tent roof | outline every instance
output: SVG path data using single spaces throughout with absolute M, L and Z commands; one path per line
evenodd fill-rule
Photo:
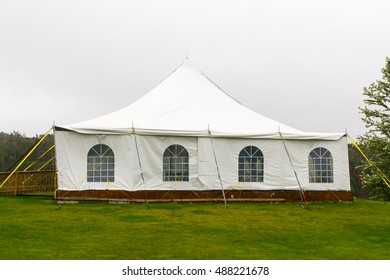
M 247 108 L 228 95 L 194 66 L 187 57 L 180 66 L 169 76 L 153 89 L 133 103 L 122 109 L 106 115 L 86 121 L 69 125 L 56 126 L 56 129 L 62 129 L 89 134 L 123 134 L 136 133 L 146 135 L 199 136 L 257 138 L 280 138 L 279 131 L 284 138 L 295 139 L 324 139 L 335 140 L 340 138 L 344 134 L 314 133 L 306 133 L 263 116 Z

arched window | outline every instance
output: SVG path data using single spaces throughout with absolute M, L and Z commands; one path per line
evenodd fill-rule
M 114 154 L 111 148 L 103 144 L 99 144 L 92 147 L 89 151 L 87 157 L 87 182 L 114 182 L 114 173 L 115 167 L 114 158 Z
M 189 181 L 189 156 L 187 150 L 183 146 L 179 145 L 171 145 L 164 151 L 163 158 L 163 181 Z
M 310 152 L 308 160 L 309 176 L 309 183 L 333 183 L 333 159 L 331 153 L 325 148 L 321 147 L 317 147 Z
M 263 154 L 260 149 L 254 146 L 248 146 L 241 150 L 239 155 L 238 166 L 239 182 L 264 182 L 264 159 Z

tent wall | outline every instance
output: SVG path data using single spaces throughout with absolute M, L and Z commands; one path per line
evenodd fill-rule
M 217 190 L 221 189 L 214 156 L 213 147 L 220 172 L 224 189 L 247 190 L 300 190 L 282 140 L 256 139 L 213 138 L 213 146 L 209 137 L 179 137 L 147 136 L 130 134 L 126 135 L 104 135 L 84 134 L 68 131 L 56 131 L 55 135 L 59 190 L 116 190 L 135 191 L 158 190 L 198 191 Z M 285 140 L 296 172 L 302 186 L 306 190 L 331 191 L 350 191 L 348 164 L 347 141 L 345 136 L 337 140 Z M 87 158 L 88 152 L 95 144 L 105 144 L 113 150 L 115 158 L 115 182 L 87 182 Z M 166 148 L 174 144 L 181 145 L 187 149 L 189 156 L 189 182 L 163 182 L 163 154 Z M 261 150 L 264 156 L 264 181 L 255 183 L 245 182 L 238 182 L 238 157 L 241 150 L 247 146 L 256 146 Z M 333 161 L 334 179 L 333 183 L 309 183 L 308 158 L 310 151 L 317 147 L 324 147 L 332 153 Z M 144 182 L 140 173 L 143 173 Z
M 213 146 L 217 158 L 217 162 L 221 174 L 223 185 L 225 189 L 249 190 L 299 190 L 299 186 L 297 181 L 286 151 L 281 140 L 249 139 L 213 138 L 213 145 L 212 147 L 210 138 L 198 138 L 198 179 L 203 188 L 219 189 L 220 187 L 213 157 Z M 284 140 L 290 154 L 294 168 L 297 173 L 301 184 L 305 190 L 318 190 L 322 191 L 333 190 L 341 190 L 350 191 L 349 170 L 347 143 L 346 136 L 336 141 L 320 140 Z M 247 146 L 255 146 L 262 151 L 264 158 L 264 182 L 238 182 L 238 159 L 240 151 Z M 309 183 L 308 157 L 310 152 L 316 147 L 323 147 L 331 151 L 333 157 L 334 183 Z

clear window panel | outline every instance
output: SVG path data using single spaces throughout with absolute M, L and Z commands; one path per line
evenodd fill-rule
M 259 176 L 259 174 L 263 174 L 264 170 L 264 160 L 263 155 L 260 149 L 254 146 L 248 146 L 241 150 L 239 155 L 238 162 L 238 182 L 263 182 L 263 176 Z
M 163 181 L 188 181 L 189 159 L 188 151 L 184 147 L 180 145 L 171 145 L 164 151 L 163 158 Z
M 333 183 L 333 159 L 331 153 L 327 149 L 322 147 L 318 147 L 311 151 L 309 155 L 308 161 L 309 181 L 311 183 Z
M 110 181 L 114 181 L 114 172 L 115 166 L 114 162 L 115 158 L 112 149 L 108 146 L 103 144 L 99 144 L 92 147 L 88 153 L 87 160 L 87 182 L 107 182 L 110 176 Z M 108 170 L 112 170 L 112 176 L 108 174 Z

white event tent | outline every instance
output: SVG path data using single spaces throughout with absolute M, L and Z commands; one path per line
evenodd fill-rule
M 119 191 L 123 192 L 156 191 L 187 191 L 192 192 L 237 190 L 242 191 L 350 191 L 348 162 L 347 139 L 345 133 L 310 133 L 301 131 L 263 116 L 245 107 L 227 94 L 200 71 L 186 58 L 176 70 L 152 90 L 130 105 L 118 111 L 90 120 L 74 124 L 55 126 L 55 137 L 58 180 L 58 190 L 64 193 L 90 191 Z

